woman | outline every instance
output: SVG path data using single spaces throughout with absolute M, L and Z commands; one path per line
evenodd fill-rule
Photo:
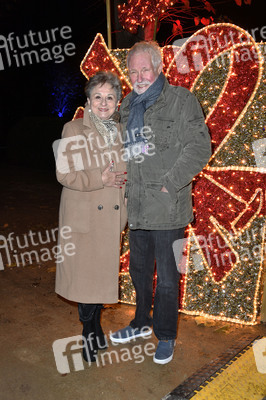
M 119 78 L 114 73 L 101 71 L 89 79 L 85 87 L 85 92 L 87 100 L 83 119 L 77 119 L 65 124 L 57 154 L 57 179 L 63 186 L 60 205 L 59 220 L 59 243 L 65 251 L 64 261 L 58 264 L 56 274 L 56 293 L 71 301 L 78 302 L 79 319 L 83 324 L 83 335 L 86 339 L 87 347 L 84 343 L 83 355 L 86 362 L 95 361 L 98 349 L 106 347 L 105 339 L 100 323 L 100 315 L 103 303 L 116 303 L 118 299 L 118 282 L 120 247 L 120 234 L 126 223 L 126 210 L 124 202 L 125 164 L 121 156 L 123 150 L 116 109 L 121 96 L 121 86 Z

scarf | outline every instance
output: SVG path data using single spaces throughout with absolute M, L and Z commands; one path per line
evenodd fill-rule
M 118 134 L 116 113 L 115 113 L 107 120 L 103 120 L 101 119 L 97 116 L 90 110 L 89 109 L 90 117 L 96 128 L 98 132 L 103 138 L 107 146 L 110 147 L 114 144 Z
M 124 146 L 127 150 L 129 160 L 130 159 L 140 154 L 141 153 L 145 153 L 147 149 L 147 145 L 148 141 L 142 131 L 144 124 L 144 113 L 149 107 L 155 103 L 161 92 L 163 88 L 165 82 L 165 78 L 162 72 L 158 77 L 148 89 L 142 94 L 138 94 L 133 90 L 129 105 L 130 110 L 127 125 L 128 139 Z

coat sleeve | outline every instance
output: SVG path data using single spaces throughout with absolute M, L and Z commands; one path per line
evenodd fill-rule
M 168 191 L 173 198 L 178 191 L 189 184 L 192 180 L 203 168 L 208 162 L 211 155 L 211 140 L 201 107 L 195 96 L 190 92 L 184 105 L 182 116 L 181 130 L 182 144 L 183 149 L 181 154 L 176 161 L 173 166 L 163 177 L 162 182 Z
M 90 156 L 85 136 L 79 135 L 78 136 L 72 121 L 64 125 L 62 136 L 57 149 L 56 162 L 56 176 L 58 181 L 64 186 L 70 189 L 74 190 L 87 192 L 104 188 L 102 180 L 102 172 L 100 168 L 90 168 Z M 82 158 L 83 164 L 77 165 L 73 158 L 73 145 L 78 144 L 80 147 L 79 151 Z

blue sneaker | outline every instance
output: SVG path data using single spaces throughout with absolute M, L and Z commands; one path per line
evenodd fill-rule
M 175 344 L 175 340 L 170 340 L 166 341 L 159 341 L 156 352 L 153 358 L 153 361 L 158 364 L 165 364 L 169 362 L 173 359 L 174 349 Z
M 149 326 L 144 327 L 140 330 L 137 328 L 133 328 L 130 326 L 128 326 L 111 334 L 110 335 L 110 340 L 115 343 L 123 343 L 128 342 L 133 339 L 141 337 L 146 337 L 152 334 L 152 330 Z

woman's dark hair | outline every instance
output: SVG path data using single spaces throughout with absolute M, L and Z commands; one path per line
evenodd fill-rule
M 121 101 L 120 100 L 122 96 L 122 89 L 120 80 L 118 76 L 114 73 L 110 71 L 98 71 L 94 76 L 90 77 L 89 81 L 85 84 L 85 89 L 84 89 L 86 97 L 90 99 L 91 92 L 96 86 L 101 85 L 101 86 L 105 84 L 105 83 L 109 83 L 111 86 L 115 91 L 117 97 L 117 101 Z

